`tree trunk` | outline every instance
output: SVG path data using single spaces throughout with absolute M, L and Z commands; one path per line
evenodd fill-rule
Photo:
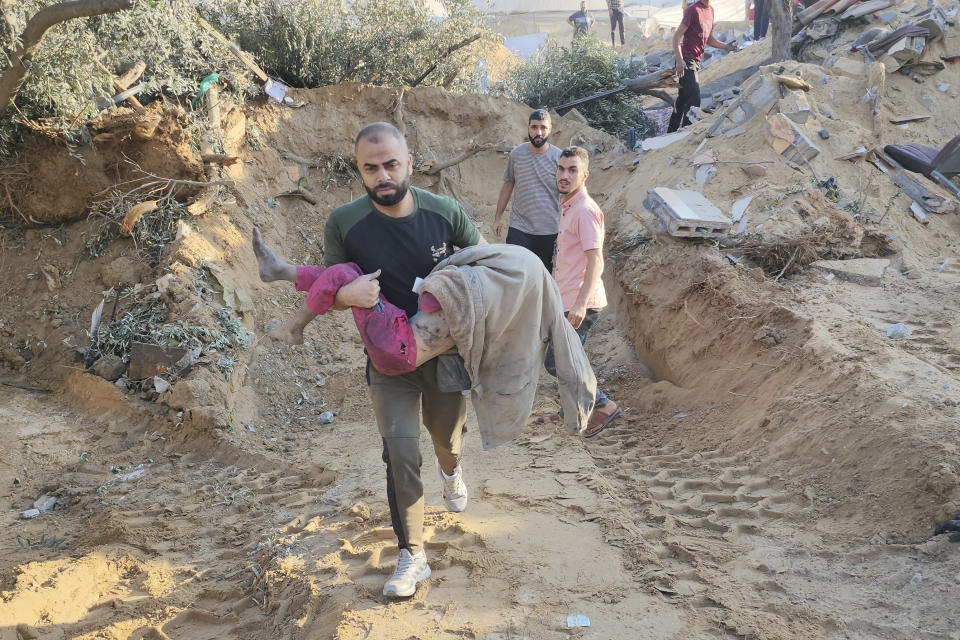
M 51 5 L 39 11 L 30 18 L 20 39 L 21 44 L 9 53 L 10 65 L 0 77 L 0 114 L 4 111 L 15 98 L 26 76 L 30 60 L 37 49 L 44 34 L 54 25 L 68 20 L 117 12 L 131 7 L 134 0 L 77 0 Z
M 777 62 L 791 59 L 792 15 L 792 0 L 767 0 L 768 9 L 770 16 L 770 26 L 772 46 L 772 61 Z

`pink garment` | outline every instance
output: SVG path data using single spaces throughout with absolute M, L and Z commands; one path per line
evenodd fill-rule
M 378 304 L 370 309 L 352 307 L 355 322 L 372 363 L 377 370 L 386 375 L 399 375 L 416 370 L 417 345 L 406 313 L 390 303 L 381 294 Z M 306 306 L 315 313 L 321 316 L 332 308 L 339 289 L 363 274 L 355 263 L 341 263 L 328 268 L 313 266 L 297 266 L 296 290 L 307 291 Z
M 555 279 L 561 294 L 564 312 L 570 311 L 575 304 L 586 274 L 587 262 L 586 251 L 598 249 L 602 252 L 604 240 L 604 217 L 600 208 L 588 194 L 585 185 L 571 198 L 561 204 L 561 214 L 555 264 Z M 586 306 L 587 309 L 599 309 L 608 305 L 602 279 L 597 282 Z

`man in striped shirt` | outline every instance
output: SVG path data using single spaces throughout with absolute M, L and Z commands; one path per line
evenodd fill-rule
M 624 0 L 607 0 L 607 3 L 611 26 L 611 44 L 615 49 L 615 31 L 618 24 L 619 26 L 619 33 L 621 45 L 625 45 L 624 30 Z
M 539 257 L 548 271 L 552 273 L 555 244 L 559 227 L 560 194 L 557 189 L 555 177 L 561 150 L 547 142 L 551 129 L 551 119 L 548 111 L 537 109 L 531 113 L 528 119 L 528 142 L 515 147 L 509 155 L 494 220 L 494 233 L 499 239 L 503 229 L 502 215 L 513 195 L 513 204 L 505 243 L 522 246 L 531 251 Z

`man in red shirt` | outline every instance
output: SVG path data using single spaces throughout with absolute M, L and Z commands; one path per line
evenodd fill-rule
M 731 51 L 736 49 L 735 43 L 722 43 L 712 36 L 714 21 L 714 10 L 710 5 L 710 0 L 697 0 L 684 11 L 682 20 L 673 38 L 673 47 L 676 59 L 676 73 L 680 80 L 680 86 L 674 110 L 667 131 L 672 132 L 690 123 L 686 112 L 693 106 L 700 107 L 701 101 L 698 73 L 701 67 L 701 61 L 706 45 Z

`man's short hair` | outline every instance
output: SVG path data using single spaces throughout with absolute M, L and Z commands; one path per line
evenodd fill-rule
M 529 114 L 528 123 L 537 120 L 550 124 L 551 120 L 550 114 L 544 109 L 536 109 Z
M 578 146 L 572 146 L 566 148 L 561 151 L 561 158 L 568 158 L 575 157 L 580 159 L 584 169 L 589 169 L 589 154 L 587 150 Z
M 402 133 L 392 124 L 385 122 L 375 122 L 364 127 L 357 135 L 355 139 L 355 152 L 361 140 L 368 140 L 372 143 L 376 144 L 381 142 L 384 138 L 388 136 L 400 141 L 404 149 L 406 149 L 406 140 Z

